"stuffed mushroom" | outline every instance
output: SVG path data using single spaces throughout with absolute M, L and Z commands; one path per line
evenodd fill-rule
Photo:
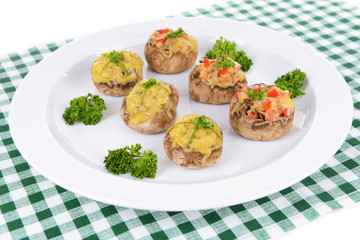
M 101 92 L 107 95 L 114 96 L 122 96 L 127 95 L 136 84 L 137 83 L 142 80 L 143 76 L 142 69 L 144 63 L 143 62 L 137 53 L 135 53 L 128 51 L 115 51 L 102 54 L 101 56 L 96 59 L 92 65 L 91 72 L 92 80 L 97 89 Z
M 189 68 L 194 64 L 197 57 L 198 51 L 198 43 L 195 37 L 189 35 L 181 28 L 175 31 L 174 31 L 169 28 L 157 30 L 151 34 L 151 35 L 145 46 L 145 56 L 146 60 L 151 68 L 155 71 L 160 73 L 171 74 L 181 72 Z
M 258 84 L 239 90 L 231 100 L 230 105 L 230 123 L 233 128 L 239 135 L 252 140 L 257 140 L 268 141 L 277 139 L 282 137 L 288 133 L 292 127 L 294 116 L 295 106 L 290 97 L 290 92 L 282 90 L 273 85 Z
M 214 164 L 221 157 L 223 146 L 223 134 L 221 128 L 217 125 L 215 121 L 210 118 L 203 115 L 193 114 L 189 114 L 182 118 L 177 120 L 173 126 L 168 129 L 163 142 L 165 151 L 167 155 L 174 163 L 187 168 L 204 168 Z
M 223 55 L 221 57 L 213 60 L 210 60 L 206 58 L 200 61 L 200 64 L 195 67 L 191 72 L 189 76 L 189 91 L 190 95 L 194 100 L 205 103 L 219 104 L 228 103 L 237 91 L 247 86 L 247 82 L 246 77 L 241 69 L 241 65 L 234 61 L 230 58 Z
M 136 131 L 149 134 L 162 132 L 166 130 L 173 124 L 176 119 L 179 96 L 178 90 L 172 85 L 152 78 L 148 80 L 143 80 L 137 84 L 123 100 L 120 112 L 121 117 L 127 126 Z

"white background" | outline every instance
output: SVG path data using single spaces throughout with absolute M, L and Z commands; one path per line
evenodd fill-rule
M 31 1 L 25 0 L 0 1 L 0 56 L 8 53 L 21 51 L 34 46 L 51 42 L 61 41 L 67 39 L 71 39 L 121 25 L 154 19 L 162 18 L 166 16 L 173 15 L 200 7 L 205 7 L 217 3 L 221 4 L 221 0 L 182 0 L 178 1 L 162 0 L 149 0 L 151 1 L 131 0 L 126 1 L 118 0 L 104 0 L 100 1 L 88 0 L 89 1 L 81 0 L 35 0 Z M 324 216 L 310 223 L 289 232 L 281 237 L 282 240 L 325 239 L 329 240 L 348 239 L 360 239 L 360 204 L 353 204 L 346 208 Z M 360 7 L 360 0 L 345 0 L 349 3 Z

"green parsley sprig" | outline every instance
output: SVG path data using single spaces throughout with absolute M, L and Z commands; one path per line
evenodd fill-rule
M 251 60 L 243 50 L 239 51 L 237 51 L 235 42 L 231 42 L 226 39 L 222 37 L 219 37 L 221 38 L 217 40 L 212 49 L 207 52 L 205 57 L 211 59 L 215 59 L 221 56 L 221 55 L 225 55 L 229 57 L 240 64 L 241 64 L 241 69 L 245 72 L 247 72 L 253 64 L 252 60 Z
M 275 85 L 280 89 L 289 91 L 292 94 L 290 95 L 291 99 L 295 98 L 300 95 L 305 95 L 305 93 L 300 90 L 306 77 L 306 74 L 299 69 L 296 69 L 292 71 L 285 74 L 280 77 L 275 81 Z
M 150 87 L 156 85 L 162 87 L 164 89 L 165 89 L 169 96 L 170 96 L 171 93 L 170 93 L 166 87 L 158 83 L 156 79 L 152 78 L 149 79 L 149 80 L 144 83 L 143 83 L 139 86 L 143 86 L 145 89 L 142 95 L 141 100 L 141 105 L 143 104 L 143 100 L 146 92 Z
M 123 55 L 123 52 L 119 52 L 115 50 L 114 50 L 108 54 L 109 55 L 103 54 L 103 55 L 109 58 L 109 61 L 105 64 L 100 73 L 100 76 L 104 70 L 108 65 L 111 62 L 115 64 L 123 70 L 126 74 L 130 75 L 130 72 L 121 64 L 120 63 L 121 60 Z
M 265 95 L 265 92 L 260 88 L 259 87 L 258 91 L 256 91 L 252 88 L 249 88 L 249 89 L 246 93 L 249 97 L 255 100 L 262 100 Z
M 218 68 L 223 68 L 225 69 L 235 65 L 235 63 L 229 59 L 224 55 L 221 55 L 219 59 L 218 66 Z
M 130 173 L 133 177 L 141 179 L 148 178 L 155 178 L 157 168 L 158 156 L 151 151 L 140 152 L 142 146 L 139 144 L 134 144 L 136 145 L 126 146 L 126 147 L 114 150 L 108 150 L 108 154 L 105 158 L 104 162 L 105 164 L 105 168 L 110 172 L 116 175 Z
M 97 95 L 93 95 L 89 92 L 88 95 L 79 97 L 74 99 L 70 101 L 70 107 L 67 108 L 62 116 L 66 123 L 66 124 L 73 125 L 77 122 L 82 122 L 86 125 L 96 125 L 100 121 L 103 116 L 102 111 L 108 109 L 105 105 L 104 100 Z
M 184 32 L 182 28 L 179 28 L 179 29 L 175 31 L 171 30 L 171 32 L 166 35 L 167 40 L 169 38 L 171 38 L 182 37 Z
M 198 129 L 204 128 L 208 128 L 214 132 L 219 139 L 221 139 L 221 141 L 223 141 L 222 137 L 215 131 L 213 122 L 207 121 L 206 116 L 202 115 L 203 116 L 199 116 L 195 117 L 192 121 L 189 121 L 179 122 L 172 126 L 168 131 L 170 131 L 176 126 L 179 124 L 187 123 L 194 124 L 196 125 L 194 130 L 187 145 L 189 147 L 194 138 L 195 134 Z

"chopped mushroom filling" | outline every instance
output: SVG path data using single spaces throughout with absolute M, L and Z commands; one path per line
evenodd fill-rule
M 184 30 L 180 28 L 175 32 L 169 28 L 157 30 L 150 35 L 150 41 L 152 45 L 160 49 L 164 56 L 170 58 L 173 54 L 177 52 L 181 52 L 182 54 L 187 55 L 191 52 L 197 52 L 198 48 L 198 43 L 195 37 L 188 35 Z
M 273 122 L 283 118 L 288 118 L 292 115 L 295 110 L 295 106 L 293 102 L 290 97 L 290 92 L 281 90 L 274 85 L 268 86 L 253 85 L 253 86 L 241 89 L 235 94 L 237 101 L 230 113 L 233 115 L 242 111 L 246 111 L 246 115 L 251 118 L 255 119 L 259 119 L 264 121 Z
M 225 88 L 233 86 L 238 82 L 244 81 L 246 79 L 244 74 L 241 69 L 241 65 L 234 61 L 230 58 L 224 55 L 219 58 L 212 60 L 206 58 L 200 61 L 201 63 L 197 66 L 199 71 L 199 79 L 208 83 L 211 87 L 218 86 Z

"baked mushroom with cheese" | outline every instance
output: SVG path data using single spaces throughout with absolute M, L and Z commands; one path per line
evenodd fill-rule
M 247 82 L 246 77 L 241 69 L 241 65 L 224 55 L 219 58 L 211 60 L 206 58 L 200 61 L 200 64 L 195 67 L 189 74 L 189 91 L 190 95 L 194 100 L 205 103 L 220 104 L 225 103 L 229 103 L 234 94 L 242 88 L 247 87 Z
M 204 168 L 216 163 L 222 154 L 223 144 L 223 134 L 221 129 L 214 120 L 203 115 L 195 114 L 189 114 L 182 118 L 177 120 L 173 126 L 169 128 L 164 138 L 163 145 L 164 143 L 164 149 L 167 155 L 174 163 L 187 168 Z
M 173 124 L 176 119 L 177 111 L 177 107 L 179 100 L 179 94 L 177 89 L 171 84 L 157 80 L 152 77 L 148 80 L 145 79 L 139 82 L 123 100 L 120 112 L 121 117 L 127 126 L 136 131 L 143 133 L 158 133 L 166 130 Z
M 145 49 L 145 56 L 146 60 L 151 68 L 155 71 L 160 73 L 171 74 L 181 72 L 189 68 L 194 64 L 197 57 L 198 51 L 198 43 L 195 37 L 189 35 L 181 28 L 175 31 L 169 28 L 157 30 L 152 33 L 146 44 Z
M 290 97 L 290 92 L 282 90 L 273 85 L 258 84 L 239 90 L 231 100 L 230 105 L 230 123 L 233 128 L 239 135 L 252 140 L 259 140 L 266 141 L 278 139 L 282 137 L 288 133 L 292 127 L 294 116 L 295 106 Z
M 97 89 L 101 92 L 107 95 L 114 96 L 123 96 L 128 94 L 131 90 L 143 77 L 142 68 L 144 63 L 143 62 L 137 53 L 132 52 L 128 51 L 117 51 L 113 50 L 112 52 L 105 53 L 100 56 L 94 61 L 92 65 L 91 72 L 92 80 Z

